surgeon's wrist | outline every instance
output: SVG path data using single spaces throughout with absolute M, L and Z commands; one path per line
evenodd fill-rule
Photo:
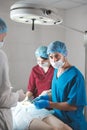
M 51 108 L 55 108 L 55 103 L 51 101 L 49 101 L 49 107 Z

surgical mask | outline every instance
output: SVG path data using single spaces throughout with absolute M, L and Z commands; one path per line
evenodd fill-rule
M 49 63 L 47 62 L 42 63 L 44 64 L 38 63 L 38 64 L 41 68 L 48 67 L 49 67 Z
M 0 48 L 3 47 L 4 43 L 4 41 L 0 42 Z
M 50 61 L 52 66 L 57 69 L 62 68 L 60 67 L 64 66 L 65 62 L 64 63 L 61 59 L 55 62 Z

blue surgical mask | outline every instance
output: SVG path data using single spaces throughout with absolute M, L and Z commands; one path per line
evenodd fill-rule
M 56 62 L 50 61 L 51 65 L 55 68 L 58 69 L 63 67 L 65 63 L 65 61 L 64 63 L 61 59 L 57 61 Z
M 4 41 L 0 42 L 0 48 L 3 47 L 4 43 Z

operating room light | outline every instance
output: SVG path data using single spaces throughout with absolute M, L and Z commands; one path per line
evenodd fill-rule
M 27 24 L 32 24 L 32 30 L 34 30 L 34 26 L 35 24 L 44 25 L 53 25 L 62 23 L 63 19 L 62 21 L 62 18 L 59 17 L 54 8 L 49 8 L 43 5 L 41 5 L 33 4 L 28 2 L 22 1 L 18 1 L 20 2 L 17 2 L 11 6 L 10 11 L 10 18 L 15 21 L 18 22 L 24 23 Z

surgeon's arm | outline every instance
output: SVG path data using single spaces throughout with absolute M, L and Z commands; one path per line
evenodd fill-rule
M 68 104 L 67 102 L 63 102 L 59 103 L 50 102 L 50 108 L 53 108 L 65 111 L 72 111 L 77 110 L 77 107 L 73 105 Z
M 2 87 L 0 89 L 0 108 L 9 108 L 14 106 L 18 103 L 17 102 L 22 94 L 23 93 L 16 93 L 11 91 L 12 86 L 11 85 L 9 78 L 9 71 L 8 60 L 6 55 L 3 51 L 2 53 L 1 58 L 2 63 L 1 61 L 2 67 L 1 65 L 2 69 L 1 67 L 2 71 L 2 73 L 0 73 L 1 78 L 1 82 L 0 82 Z

